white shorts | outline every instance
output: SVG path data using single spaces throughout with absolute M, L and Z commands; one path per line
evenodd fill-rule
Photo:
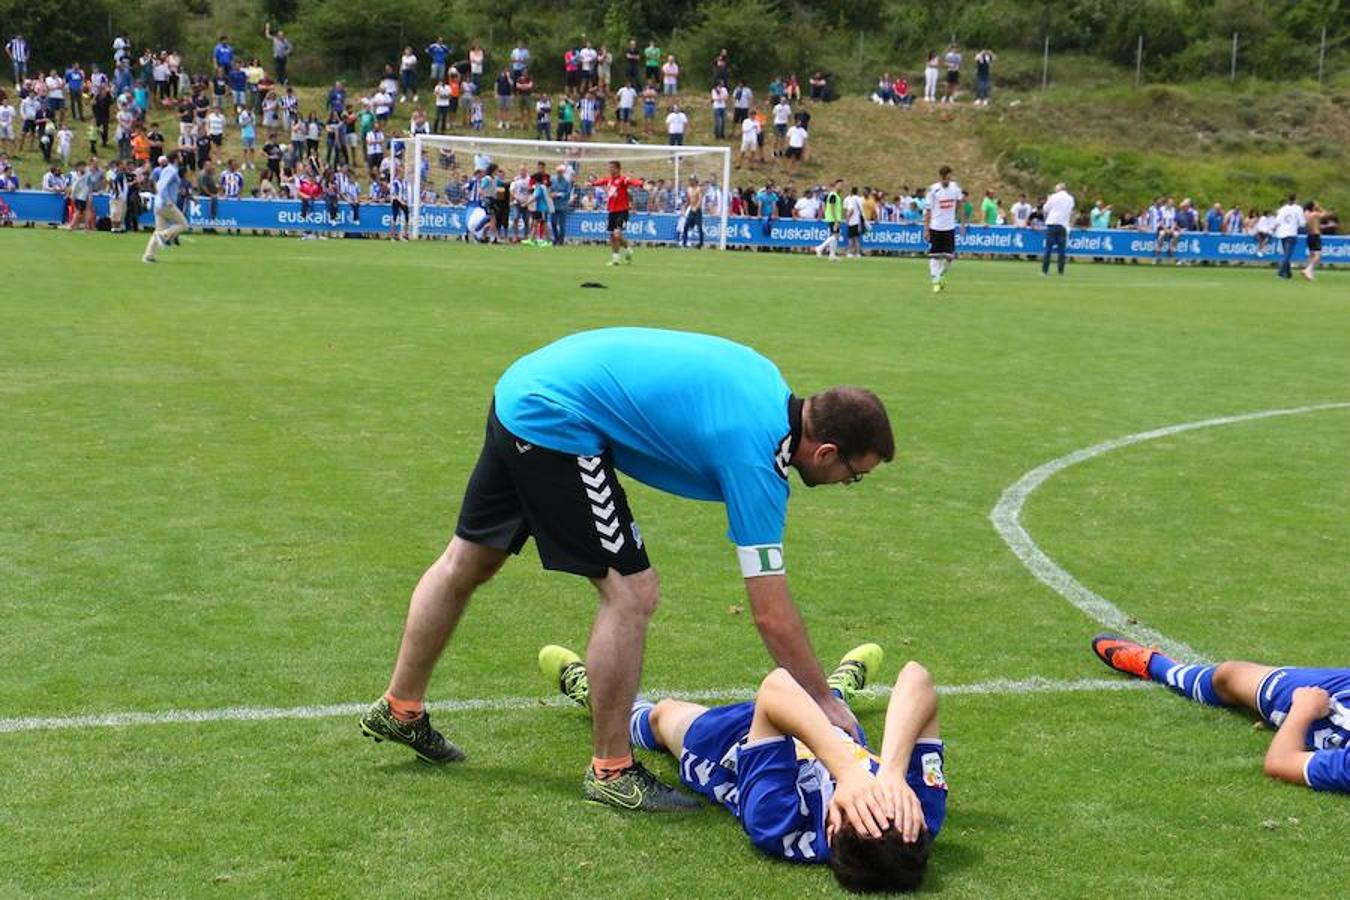
M 0 140 L 12 140 L 14 137 L 14 133 L 13 124 L 0 125 Z
M 487 211 L 481 207 L 473 207 L 468 216 L 467 223 L 468 233 L 473 237 L 481 241 L 483 238 L 483 233 L 489 224 L 490 220 Z
M 742 152 L 753 152 L 757 151 L 759 147 L 757 139 L 755 135 L 752 134 L 748 135 L 743 135 L 742 139 L 741 148 Z

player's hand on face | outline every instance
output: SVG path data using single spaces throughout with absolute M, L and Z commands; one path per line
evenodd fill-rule
M 902 773 L 896 774 L 883 771 L 876 777 L 886 795 L 888 812 L 897 830 L 899 830 L 905 842 L 910 843 L 916 841 L 925 823 L 921 803 Z
M 1307 712 L 1315 718 L 1319 718 L 1326 715 L 1330 709 L 1330 695 L 1324 688 L 1313 686 L 1304 686 L 1296 689 L 1292 696 L 1291 711 Z
M 858 721 L 849 706 L 838 698 L 831 695 L 828 700 L 820 704 L 822 710 L 832 724 L 841 729 L 851 736 L 853 740 L 861 744 L 862 740 L 861 730 Z
M 876 778 L 860 769 L 849 772 L 846 777 L 838 781 L 827 818 L 827 834 L 831 836 L 836 833 L 846 818 L 859 833 L 879 838 L 890 820 L 887 810 L 887 801 L 884 789 Z

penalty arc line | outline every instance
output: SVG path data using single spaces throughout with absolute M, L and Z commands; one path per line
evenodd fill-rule
M 369 703 L 341 703 L 283 708 L 271 707 L 233 707 L 193 710 L 131 711 L 59 717 L 0 718 L 0 734 L 8 733 L 135 726 L 315 719 L 355 716 L 369 709 Z M 946 695 L 1007 695 L 1130 690 L 1149 687 L 1149 683 L 1125 678 L 1060 680 L 1035 677 L 1023 680 L 997 679 L 974 683 L 939 686 L 938 693 Z M 429 709 L 438 712 L 523 711 L 576 706 L 569 700 L 556 696 L 545 699 L 540 697 L 509 697 L 450 700 L 427 704 Z M 695 702 L 743 701 L 752 698 L 755 689 L 749 687 L 695 691 L 647 692 L 651 697 L 667 697 Z M 884 697 L 890 694 L 889 686 L 862 691 L 860 697 Z
M 1127 446 L 1190 431 L 1279 417 L 1350 408 L 1350 402 L 1336 402 L 1211 418 L 1168 426 L 1105 441 L 1052 460 L 1027 472 L 1004 492 L 989 515 L 996 531 L 1016 556 L 1033 575 L 1093 620 L 1143 643 L 1156 645 L 1172 656 L 1198 662 L 1208 661 L 1185 643 L 1173 639 L 1129 616 L 1110 601 L 1083 585 L 1040 548 L 1020 522 L 1022 510 L 1030 495 L 1052 476 L 1074 465 Z

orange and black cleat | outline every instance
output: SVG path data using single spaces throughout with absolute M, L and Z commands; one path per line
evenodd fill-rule
M 1156 650 L 1144 646 L 1115 634 L 1103 633 L 1092 638 L 1092 648 L 1097 657 L 1105 664 L 1113 669 L 1144 679 L 1149 679 L 1148 665 Z

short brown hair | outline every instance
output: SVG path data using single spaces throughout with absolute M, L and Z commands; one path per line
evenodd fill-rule
M 844 458 L 854 458 L 870 453 L 876 453 L 886 462 L 893 461 L 895 449 L 894 437 L 888 415 L 880 398 L 871 391 L 861 387 L 837 386 L 813 395 L 809 400 L 810 410 L 806 428 L 811 437 L 820 442 L 835 444 Z

